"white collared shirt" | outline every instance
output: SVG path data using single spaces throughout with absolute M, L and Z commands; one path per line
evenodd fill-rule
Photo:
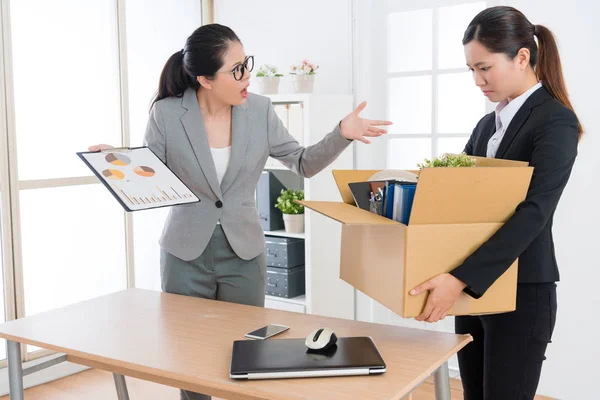
M 486 157 L 490 158 L 494 158 L 505 134 L 507 128 L 518 111 L 529 97 L 542 86 L 542 82 L 538 82 L 538 83 L 518 97 L 509 102 L 505 100 L 498 104 L 495 111 L 496 132 L 493 135 L 488 142 Z

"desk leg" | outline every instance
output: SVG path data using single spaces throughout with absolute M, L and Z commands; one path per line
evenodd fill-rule
M 9 396 L 11 400 L 24 400 L 23 377 L 20 343 L 8 340 L 7 341 L 7 355 L 9 379 Z
M 439 369 L 435 371 L 434 375 L 435 397 L 436 400 L 451 400 L 451 396 L 448 365 L 446 361 Z
M 129 400 L 129 397 L 127 388 L 125 378 L 123 375 L 117 374 L 113 374 L 116 388 L 117 392 L 118 400 Z

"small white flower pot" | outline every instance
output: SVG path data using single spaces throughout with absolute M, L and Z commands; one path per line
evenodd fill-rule
M 284 225 L 285 227 L 285 231 L 289 233 L 304 233 L 304 214 L 283 214 Z
M 277 94 L 278 92 L 280 77 L 256 77 L 255 79 L 257 80 L 259 92 L 262 94 Z
M 293 79 L 294 88 L 296 93 L 312 93 L 314 84 L 315 76 L 314 74 L 310 75 L 292 75 Z

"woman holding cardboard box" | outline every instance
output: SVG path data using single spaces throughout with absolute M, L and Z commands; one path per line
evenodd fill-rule
M 525 161 L 535 168 L 526 198 L 517 208 L 512 217 L 485 243 L 450 273 L 439 275 L 412 290 L 411 295 L 429 291 L 427 303 L 418 320 L 434 322 L 444 318 L 462 291 L 475 298 L 483 296 L 488 288 L 515 262 L 519 258 L 516 310 L 508 313 L 477 316 L 457 316 L 455 325 L 457 333 L 473 335 L 474 342 L 458 353 L 458 358 L 465 399 L 534 399 L 547 346 L 551 339 L 557 311 L 556 283 L 559 279 L 552 235 L 553 215 L 570 175 L 577 153 L 578 142 L 583 132 L 569 100 L 564 82 L 557 46 L 551 31 L 542 25 L 534 25 L 519 11 L 510 7 L 491 7 L 478 14 L 468 26 L 463 39 L 467 64 L 473 73 L 476 84 L 491 101 L 499 103 L 495 111 L 482 118 L 476 126 L 464 150 L 469 155 Z

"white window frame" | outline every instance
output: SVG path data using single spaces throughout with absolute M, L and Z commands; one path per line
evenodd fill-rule
M 432 77 L 432 85 L 431 99 L 432 103 L 431 120 L 431 133 L 418 133 L 390 134 L 386 135 L 386 140 L 401 139 L 431 139 L 431 157 L 438 156 L 438 139 L 451 138 L 463 138 L 466 144 L 472 132 L 448 133 L 440 132 L 438 126 L 439 104 L 438 100 L 439 82 L 439 76 L 446 75 L 464 73 L 468 71 L 467 67 L 462 68 L 439 68 L 439 11 L 441 7 L 452 6 L 485 1 L 487 7 L 504 4 L 504 1 L 488 0 L 427 0 L 412 3 L 407 7 L 404 1 L 386 0 L 387 7 L 383 19 L 394 13 L 425 9 L 432 9 L 432 68 L 428 70 L 413 71 L 393 73 L 385 72 L 386 83 L 390 78 L 428 76 Z M 493 111 L 495 105 L 484 99 L 486 113 Z M 386 162 L 386 167 L 389 166 L 388 154 L 385 154 Z M 386 101 L 386 112 L 389 106 Z M 381 62 L 384 66 L 388 64 Z
M 28 190 L 101 184 L 95 176 L 87 176 L 34 180 L 19 180 L 17 166 L 15 113 L 13 80 L 10 17 L 10 0 L 0 0 L 0 20 L 2 28 L 0 32 L 0 83 L 0 122 L 0 200 L 3 212 L 0 229 L 2 250 L 2 262 L 4 278 L 5 313 L 7 322 L 25 316 L 25 310 L 21 234 L 19 195 L 21 190 Z M 113 0 L 116 11 L 119 70 L 121 132 L 121 145 L 130 146 L 129 100 L 128 85 L 126 20 L 125 16 L 126 0 Z M 124 212 L 127 288 L 135 287 L 135 270 L 133 228 L 133 215 Z M 214 0 L 197 0 L 201 3 L 202 24 L 212 23 L 214 16 Z M 49 355 L 53 351 L 43 350 L 27 353 L 26 345 L 22 345 L 22 361 L 28 361 Z M 6 367 L 6 360 L 0 360 L 0 368 Z

